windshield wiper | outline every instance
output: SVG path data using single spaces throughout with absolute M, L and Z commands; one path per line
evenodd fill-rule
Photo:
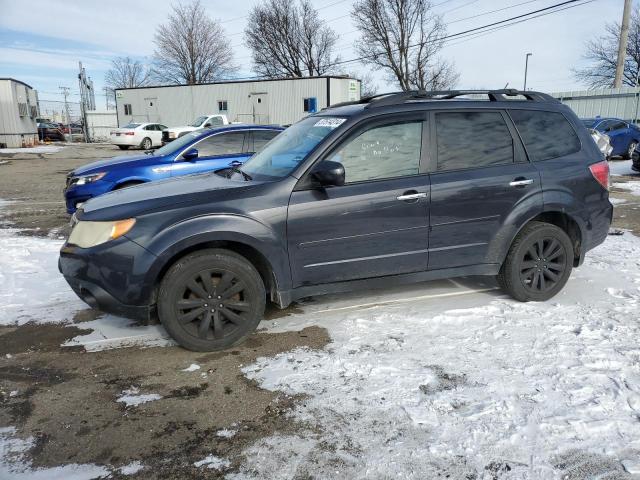
M 229 167 L 228 170 L 234 173 L 238 173 L 242 175 L 246 182 L 247 181 L 251 181 L 252 179 L 252 177 L 250 175 L 236 167 Z

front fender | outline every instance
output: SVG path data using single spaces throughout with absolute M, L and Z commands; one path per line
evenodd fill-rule
M 128 177 L 124 177 L 117 180 L 114 184 L 113 188 L 115 188 L 123 184 L 130 182 L 136 182 L 145 183 L 151 181 L 149 178 L 147 178 L 139 176 L 130 176 Z
M 291 279 L 285 238 L 271 228 L 255 219 L 241 215 L 229 214 L 216 214 L 199 216 L 176 223 L 165 229 L 161 233 L 150 239 L 134 239 L 157 257 L 147 274 L 144 284 L 152 288 L 156 285 L 160 275 L 174 258 L 196 246 L 219 241 L 235 242 L 255 249 L 264 257 L 271 267 L 278 290 L 291 288 Z M 148 299 L 152 292 L 147 292 Z

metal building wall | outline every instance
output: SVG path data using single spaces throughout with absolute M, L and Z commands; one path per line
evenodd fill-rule
M 316 77 L 312 78 L 264 81 L 251 81 L 227 82 L 188 86 L 154 87 L 116 90 L 116 97 L 118 124 L 122 126 L 131 121 L 140 122 L 159 122 L 171 127 L 188 124 L 201 115 L 223 113 L 233 122 L 272 124 L 291 124 L 308 114 L 304 109 L 304 99 L 313 97 L 317 99 L 318 110 L 326 107 L 328 93 L 332 104 L 359 98 L 359 81 L 347 78 Z M 227 101 L 228 111 L 218 111 L 218 101 Z M 131 105 L 132 115 L 125 115 L 125 105 Z
M 37 142 L 37 128 L 36 124 L 37 108 L 37 99 L 35 91 L 29 86 L 21 82 L 10 79 L 0 79 L 0 144 L 5 144 L 9 148 L 15 148 L 23 146 L 31 146 Z M 23 103 L 27 104 L 27 111 L 26 115 L 20 115 L 18 103 Z M 34 116 L 31 107 L 36 107 Z
M 636 122 L 640 115 L 640 88 L 626 87 L 618 89 L 606 89 L 579 91 L 573 91 L 552 93 L 551 95 L 571 107 L 580 118 L 590 118 L 598 116 L 605 117 L 614 117 Z
M 88 136 L 92 142 L 105 141 L 109 140 L 111 131 L 117 127 L 117 116 L 115 110 L 103 111 L 92 111 L 90 110 L 86 112 Z

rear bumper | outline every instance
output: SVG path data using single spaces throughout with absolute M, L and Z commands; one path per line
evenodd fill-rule
M 133 136 L 111 136 L 110 138 L 112 144 L 117 145 L 136 146 L 140 144 L 141 140 Z
M 583 247 L 581 250 L 580 265 L 584 261 L 585 253 L 601 244 L 606 240 L 613 218 L 613 205 L 607 200 L 605 205 L 599 210 L 593 212 L 587 224 L 586 232 L 582 232 L 584 236 Z

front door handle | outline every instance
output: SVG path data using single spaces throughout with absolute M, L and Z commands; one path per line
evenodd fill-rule
M 404 194 L 397 197 L 397 200 L 402 201 L 408 201 L 417 200 L 423 198 L 427 198 L 428 194 L 424 192 L 408 193 L 408 192 Z
M 521 187 L 529 185 L 534 183 L 534 179 L 517 178 L 509 183 L 509 186 L 514 187 Z

